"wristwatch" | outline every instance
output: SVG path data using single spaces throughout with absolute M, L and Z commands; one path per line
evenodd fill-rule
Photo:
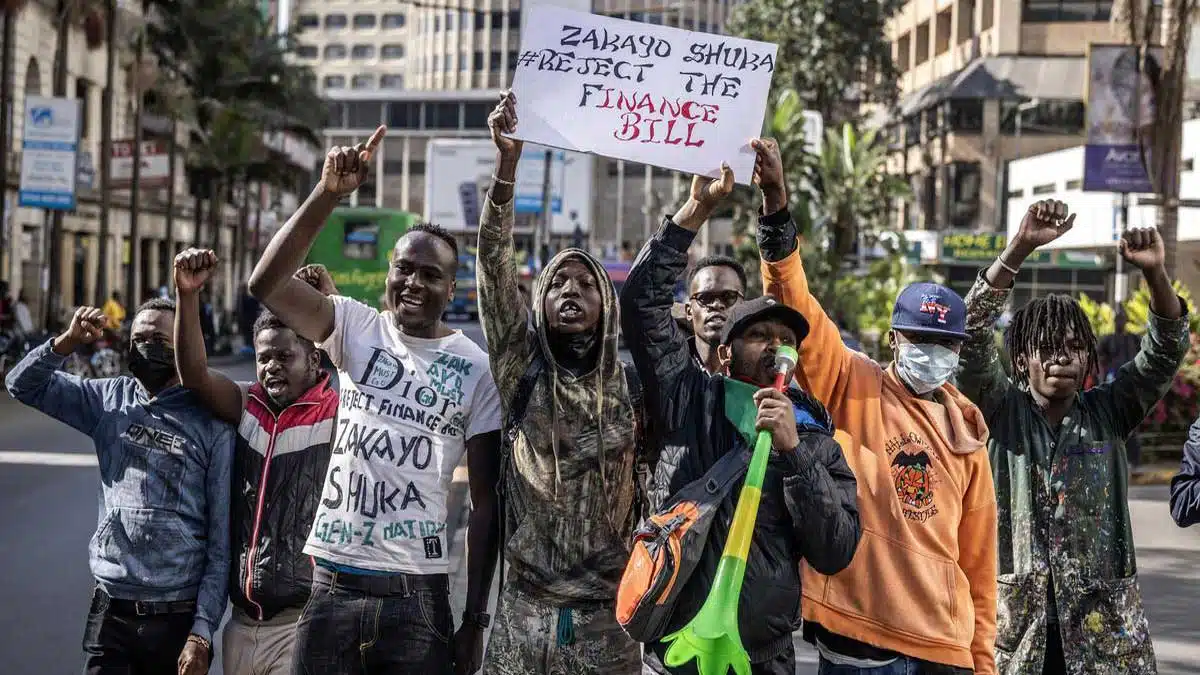
M 469 623 L 481 628 L 489 628 L 491 616 L 485 612 L 473 613 L 464 611 L 463 616 L 462 616 L 464 624 Z

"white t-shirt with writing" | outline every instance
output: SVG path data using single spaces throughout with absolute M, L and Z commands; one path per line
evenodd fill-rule
M 377 571 L 429 574 L 448 573 L 446 525 L 448 493 L 454 471 L 464 455 L 466 439 L 500 429 L 502 421 L 500 401 L 485 352 L 459 330 L 444 338 L 424 339 L 403 335 L 390 312 L 381 313 L 353 299 L 334 295 L 335 329 L 321 345 L 339 371 L 340 401 L 334 447 L 322 495 L 304 552 L 336 564 Z

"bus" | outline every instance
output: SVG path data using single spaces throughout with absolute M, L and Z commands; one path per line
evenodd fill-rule
M 306 261 L 310 264 L 323 264 L 330 272 L 339 293 L 383 310 L 386 279 L 395 243 L 410 227 L 420 221 L 416 215 L 404 211 L 367 207 L 340 207 L 335 209 L 318 235 Z

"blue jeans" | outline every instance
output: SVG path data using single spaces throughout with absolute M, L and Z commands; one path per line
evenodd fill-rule
M 453 675 L 453 627 L 446 575 L 407 575 L 367 576 L 333 572 L 317 565 L 310 596 L 297 624 L 293 675 Z

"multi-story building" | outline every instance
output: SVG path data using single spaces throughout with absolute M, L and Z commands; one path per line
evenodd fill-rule
M 173 185 L 143 186 L 138 211 L 138 242 L 130 244 L 130 190 L 112 189 L 106 260 L 101 260 L 100 233 L 100 174 L 102 107 L 106 60 L 104 45 L 89 49 L 83 28 L 76 22 L 68 28 L 66 96 L 80 100 L 81 119 L 75 208 L 63 214 L 57 270 L 50 270 L 51 215 L 47 210 L 17 206 L 26 96 L 53 96 L 53 69 L 59 22 L 53 0 L 29 1 L 15 16 L 14 39 L 2 47 L 12 51 L 12 92 L 5 92 L 5 105 L 11 103 L 11 129 L 8 152 L 0 154 L 8 163 L 8 185 L 4 186 L 4 216 L 0 221 L 0 279 L 7 280 L 14 295 L 23 289 L 40 324 L 51 294 L 65 315 L 80 305 L 98 303 L 99 287 L 121 291 L 129 306 L 170 282 L 170 265 L 175 253 L 197 240 L 193 192 L 184 169 L 187 130 L 154 112 L 154 70 L 148 65 L 138 68 L 130 45 L 134 27 L 141 23 L 140 3 L 120 2 L 117 27 L 118 60 L 114 68 L 112 119 L 114 142 L 134 138 L 135 76 L 146 95 L 142 124 L 143 139 L 167 145 L 173 131 L 178 139 Z M 217 284 L 222 292 L 218 306 L 230 307 L 238 280 L 233 278 L 234 228 L 244 216 L 248 200 L 239 195 L 224 209 L 218 252 L 225 264 Z M 316 150 L 295 142 L 291 137 L 276 134 L 263 139 L 281 160 L 304 172 L 310 172 L 319 158 Z M 263 197 L 267 205 L 276 207 L 264 217 L 265 225 L 296 207 L 296 195 L 277 191 Z M 136 264 L 136 288 L 125 288 L 129 265 Z M 168 218 L 167 203 L 173 203 L 172 217 Z
M 907 177 L 915 195 L 898 209 L 898 225 L 909 230 L 1003 232 L 1010 215 L 1004 213 L 1010 190 L 1007 167 L 1015 159 L 1079 145 L 1084 140 L 1088 45 L 1092 43 L 1120 42 L 1110 22 L 1111 0 L 910 0 L 889 24 L 888 33 L 900 74 L 901 99 L 896 116 L 888 120 L 892 170 Z M 1095 265 L 1076 267 L 1065 275 L 1052 264 L 1034 270 L 1034 276 L 1044 276 L 1039 289 L 1104 295 L 1109 262 L 1102 259 Z M 939 257 L 951 284 L 965 290 L 973 280 L 979 261 L 961 261 Z
M 325 96 L 331 101 L 331 120 L 326 135 L 327 145 L 348 145 L 363 141 L 381 123 L 390 127 L 376 181 L 356 194 L 355 202 L 425 214 L 426 149 L 430 138 L 488 138 L 486 120 L 500 93 L 510 82 L 520 44 L 522 5 L 518 0 L 453 0 L 398 2 L 390 0 L 297 0 L 280 14 L 288 14 L 301 29 L 300 60 L 315 68 Z M 588 157 L 593 166 L 592 212 L 582 220 L 594 226 L 585 234 L 592 248 L 609 255 L 630 254 L 657 226 L 664 212 L 672 209 L 684 186 L 682 177 L 667 171 L 629 162 Z M 723 32 L 730 7 L 739 0 L 540 0 L 551 3 L 637 21 L 711 32 Z M 441 223 L 469 242 L 475 233 L 461 223 Z M 730 242 L 727 225 L 709 235 L 713 242 Z M 525 0 L 524 8 L 537 2 Z

